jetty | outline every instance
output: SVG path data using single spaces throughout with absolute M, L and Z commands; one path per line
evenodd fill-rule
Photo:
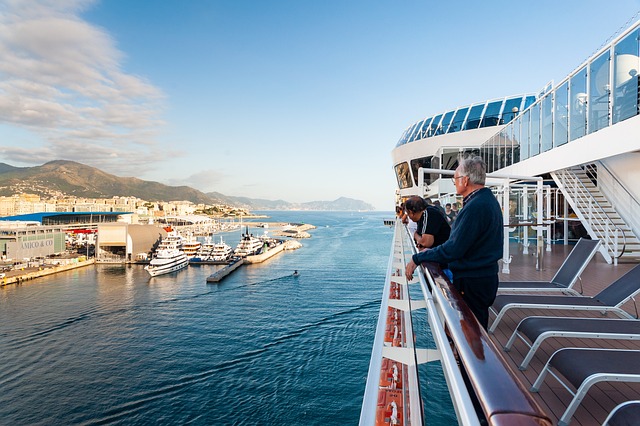
M 233 261 L 226 266 L 220 269 L 209 276 L 206 280 L 207 283 L 218 282 L 220 281 L 239 267 L 244 264 L 244 258 L 238 258 Z
M 67 264 L 53 265 L 48 265 L 45 267 L 31 267 L 14 270 L 2 274 L 0 281 L 0 287 L 11 284 L 18 284 L 30 280 L 70 270 L 95 264 L 95 258 L 88 259 L 83 258 L 79 259 L 72 259 Z

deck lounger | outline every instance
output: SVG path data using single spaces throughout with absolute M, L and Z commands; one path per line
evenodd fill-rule
M 597 349 L 571 348 L 564 348 L 555 352 L 549 360 L 531 388 L 531 392 L 537 392 L 549 372 L 574 396 L 557 425 L 567 425 L 586 394 L 592 385 L 604 381 L 631 382 L 640 382 L 640 351 L 632 350 Z M 575 394 L 558 374 L 551 370 L 551 366 L 561 374 L 576 390 Z
M 640 264 L 636 266 L 599 293 L 592 297 L 563 295 L 498 295 L 490 309 L 496 316 L 488 332 L 493 333 L 504 316 L 512 308 L 526 309 L 580 310 L 592 310 L 604 312 L 611 311 L 622 317 L 633 318 L 632 316 L 620 308 L 626 301 L 634 297 L 640 290 Z
M 603 426 L 632 426 L 637 425 L 640 418 L 640 401 L 627 401 L 616 406 L 611 412 L 603 424 Z
M 583 318 L 546 317 L 534 316 L 523 319 L 515 330 L 505 346 L 505 351 L 510 350 L 517 337 L 531 348 L 520 365 L 520 370 L 525 370 L 543 341 L 548 338 L 577 338 L 600 339 L 640 340 L 640 321 L 633 319 Z
M 595 254 L 599 246 L 599 240 L 592 240 L 581 238 L 571 251 L 552 279 L 548 282 L 542 281 L 518 281 L 500 282 L 498 291 L 503 292 L 534 292 L 538 291 L 543 292 L 547 292 L 560 291 L 576 295 L 580 294 L 572 288 L 588 264 Z

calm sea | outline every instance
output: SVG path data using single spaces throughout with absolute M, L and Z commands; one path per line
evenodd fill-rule
M 357 424 L 359 416 L 393 231 L 382 224 L 393 213 L 309 212 L 264 212 L 273 221 L 303 222 L 317 225 L 300 250 L 285 252 L 262 264 L 244 266 L 219 284 L 207 284 L 205 280 L 215 266 L 193 266 L 176 273 L 150 279 L 141 266 L 100 265 L 0 289 L 0 424 L 14 425 L 105 424 L 186 424 L 273 425 Z M 421 368 L 424 404 L 438 412 L 428 424 L 450 424 L 454 422 L 442 377 L 435 366 Z M 234 246 L 241 233 L 222 234 Z M 424 314 L 418 314 L 416 320 L 424 325 Z

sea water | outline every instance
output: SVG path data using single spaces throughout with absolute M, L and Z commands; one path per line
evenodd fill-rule
M 293 425 L 354 424 L 358 422 L 393 231 L 382 223 L 393 213 L 319 212 L 262 212 L 270 217 L 261 221 L 309 223 L 317 226 L 299 250 L 282 253 L 261 264 L 244 266 L 216 285 L 205 282 L 216 266 L 192 266 L 176 273 L 150 278 L 142 266 L 96 265 L 0 289 L 0 424 L 14 425 L 51 424 L 166 424 Z M 427 419 L 428 424 L 452 424 L 455 420 L 438 365 L 421 367 L 422 392 L 426 409 L 436 413 Z M 418 342 L 431 346 L 424 324 L 424 314 L 417 314 Z M 240 230 L 222 235 L 232 246 L 240 239 Z

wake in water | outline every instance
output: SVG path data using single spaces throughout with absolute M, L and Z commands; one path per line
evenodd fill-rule
M 117 406 L 105 413 L 101 418 L 90 420 L 85 424 L 107 424 L 131 417 L 145 409 L 146 405 L 158 400 L 164 400 L 170 397 L 176 397 L 191 386 L 210 380 L 219 380 L 222 373 L 237 369 L 243 371 L 262 357 L 270 350 L 317 328 L 335 324 L 347 324 L 349 316 L 361 311 L 380 306 L 380 299 L 364 303 L 355 307 L 331 314 L 312 323 L 306 324 L 288 333 L 275 338 L 271 341 L 264 344 L 259 348 L 239 354 L 234 358 L 220 363 L 205 371 L 180 377 L 177 382 L 137 395 L 136 399 Z M 270 282 L 292 276 L 287 276 L 265 281 Z

